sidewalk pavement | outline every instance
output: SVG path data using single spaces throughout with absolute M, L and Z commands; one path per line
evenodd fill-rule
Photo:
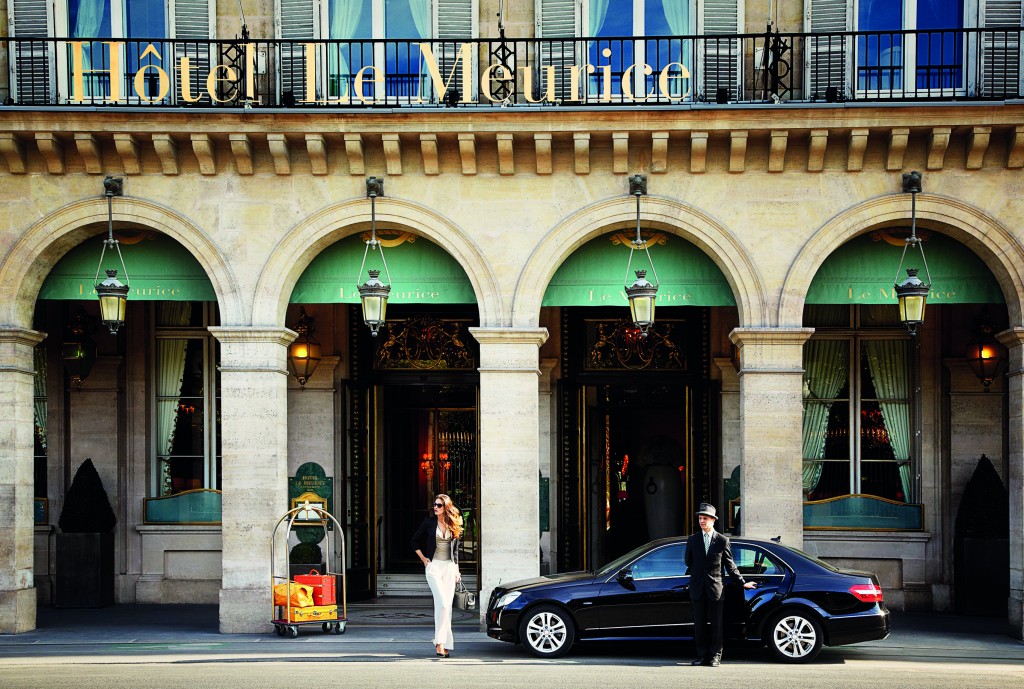
M 281 639 L 268 627 L 267 634 L 221 634 L 218 630 L 218 609 L 216 605 L 152 605 L 128 604 L 99 609 L 69 609 L 39 607 L 36 630 L 22 634 L 0 636 L 0 655 L 7 658 L 40 654 L 42 647 L 64 647 L 65 653 L 77 646 L 120 645 L 153 644 L 200 648 L 230 645 L 235 648 L 272 641 L 296 643 L 321 641 L 358 642 L 364 651 L 370 651 L 378 643 L 383 651 L 398 643 L 421 643 L 432 634 L 433 609 L 430 599 L 409 598 L 398 601 L 370 601 L 348 605 L 348 623 L 345 635 L 324 634 L 317 628 L 303 627 L 297 640 Z M 843 647 L 846 656 L 896 657 L 909 654 L 939 658 L 969 658 L 975 655 L 1024 663 L 1024 642 L 1008 636 L 1009 627 L 1006 620 L 935 613 L 896 613 L 892 617 L 892 631 L 887 639 Z M 464 648 L 512 647 L 489 639 L 480 631 L 478 612 L 454 610 L 453 626 Z

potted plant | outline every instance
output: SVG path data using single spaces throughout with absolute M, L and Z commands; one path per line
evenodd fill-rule
M 55 606 L 60 607 L 94 608 L 114 605 L 114 529 L 116 519 L 100 477 L 90 459 L 86 459 L 78 469 L 67 493 L 58 523 L 60 531 L 56 536 L 56 571 Z

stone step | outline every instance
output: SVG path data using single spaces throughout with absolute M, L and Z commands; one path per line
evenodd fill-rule
M 423 574 L 402 574 L 380 573 L 377 577 L 377 597 L 424 597 L 428 598 L 431 596 L 430 589 Z M 476 576 L 471 574 L 463 574 L 463 582 L 470 591 L 476 591 Z

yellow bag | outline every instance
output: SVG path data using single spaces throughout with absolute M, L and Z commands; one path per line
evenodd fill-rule
M 312 595 L 313 587 L 308 585 L 290 582 L 275 585 L 273 590 L 274 596 L 274 605 L 284 606 L 288 605 L 289 594 L 291 601 L 291 607 L 296 608 L 308 607 L 314 605 Z

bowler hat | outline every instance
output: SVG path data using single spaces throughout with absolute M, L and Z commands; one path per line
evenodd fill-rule
M 704 515 L 716 520 L 717 520 L 716 508 L 712 505 L 708 503 L 701 503 L 697 512 L 697 516 Z

